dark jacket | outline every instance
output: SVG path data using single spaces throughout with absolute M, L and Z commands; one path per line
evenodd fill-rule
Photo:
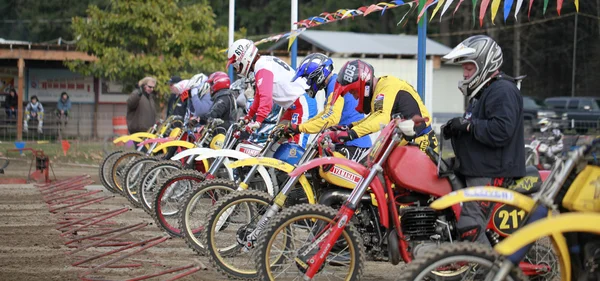
M 5 101 L 5 108 L 9 108 L 14 107 L 15 110 L 17 110 L 18 104 L 18 97 L 15 95 L 14 97 L 9 94 L 9 95 L 6 96 Z
M 72 107 L 70 99 L 68 95 L 67 96 L 67 100 L 63 102 L 62 97 L 60 98 L 59 99 L 57 103 L 57 109 L 58 111 L 62 110 L 66 112 L 68 112 L 71 108 Z
M 173 114 L 173 111 L 174 107 L 173 106 L 178 99 L 178 95 L 171 93 L 169 97 L 167 106 L 166 115 L 167 118 L 171 115 Z
M 525 175 L 524 137 L 523 124 L 523 100 L 520 92 L 512 80 L 508 78 L 495 78 L 488 86 L 484 88 L 479 96 L 471 99 L 464 117 L 471 120 L 472 126 L 469 133 L 463 133 L 452 138 L 453 147 L 460 164 L 459 171 L 462 175 L 474 177 L 521 177 Z
M 206 122 L 210 118 L 217 118 L 221 119 L 226 122 L 220 126 L 226 129 L 228 129 L 231 124 L 235 119 L 237 113 L 236 110 L 236 102 L 233 91 L 229 89 L 223 89 L 218 91 L 211 97 L 212 105 L 209 111 L 203 114 L 199 115 L 201 122 Z
M 146 93 L 141 89 L 135 89 L 130 95 L 127 101 L 127 124 L 129 133 L 144 132 L 156 123 L 156 107 L 154 98 Z
M 189 99 L 187 95 L 176 95 L 174 100 L 173 101 L 169 101 L 170 105 L 169 109 L 168 107 L 167 117 L 174 115 L 185 117 L 187 112 L 188 102 Z

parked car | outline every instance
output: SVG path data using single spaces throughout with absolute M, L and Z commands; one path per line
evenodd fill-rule
M 527 130 L 540 127 L 537 124 L 540 119 L 545 118 L 549 118 L 554 121 L 559 121 L 560 117 L 555 111 L 548 109 L 542 100 L 527 96 L 523 96 L 523 105 L 524 121 L 524 125 L 526 129 L 526 133 L 528 133 Z
M 590 132 L 593 133 L 600 128 L 600 98 L 594 97 L 553 97 L 545 99 L 545 104 L 550 108 L 558 113 L 562 118 L 562 124 L 561 128 L 568 129 L 574 129 L 581 134 Z

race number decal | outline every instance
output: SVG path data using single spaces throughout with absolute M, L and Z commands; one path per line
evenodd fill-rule
M 287 71 L 290 71 L 290 67 L 284 62 L 278 58 L 277 57 L 273 57 L 273 60 L 283 68 Z
M 493 220 L 494 227 L 497 231 L 497 232 L 505 236 L 513 234 L 523 223 L 523 221 L 527 213 L 521 209 L 504 204 L 494 211 Z

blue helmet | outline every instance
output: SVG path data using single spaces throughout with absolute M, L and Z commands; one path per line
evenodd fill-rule
M 320 90 L 326 87 L 325 83 L 326 79 L 330 76 L 333 71 L 333 61 L 327 56 L 323 54 L 319 53 L 314 53 L 309 55 L 301 62 L 299 67 L 298 67 L 292 80 L 292 82 L 300 77 L 304 77 L 307 81 L 309 87 L 308 94 L 312 97 Z

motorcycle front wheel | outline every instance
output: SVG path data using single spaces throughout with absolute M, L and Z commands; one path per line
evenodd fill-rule
M 475 243 L 459 242 L 458 243 L 444 244 L 437 248 L 412 261 L 402 272 L 397 281 L 461 280 L 487 280 L 488 274 L 493 274 L 500 268 L 496 262 L 501 257 L 489 246 Z M 514 267 L 511 271 L 505 281 L 519 281 L 528 279 L 518 267 Z

